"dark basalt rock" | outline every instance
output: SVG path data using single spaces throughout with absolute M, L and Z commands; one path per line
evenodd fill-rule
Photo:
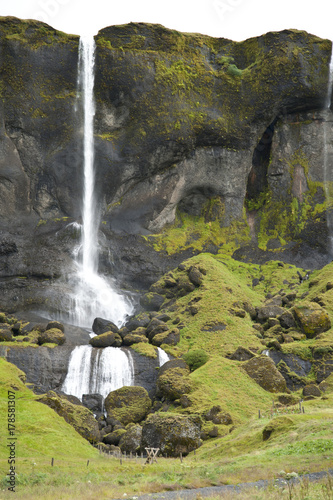
M 92 327 L 93 332 L 97 335 L 104 334 L 102 333 L 111 332 L 118 333 L 118 327 L 111 321 L 106 319 L 100 318 L 95 318 Z

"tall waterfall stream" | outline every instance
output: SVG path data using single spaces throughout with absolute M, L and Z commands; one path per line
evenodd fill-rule
M 78 79 L 78 96 L 83 107 L 84 127 L 83 149 L 84 153 L 84 180 L 83 209 L 80 246 L 75 250 L 78 281 L 72 299 L 72 308 L 70 322 L 78 326 L 90 329 L 95 317 L 101 317 L 111 320 L 119 326 L 123 324 L 126 317 L 134 311 L 130 302 L 113 288 L 108 280 L 98 274 L 98 227 L 99 215 L 94 195 L 95 185 L 94 152 L 94 117 L 95 113 L 94 94 L 94 62 L 95 46 L 93 37 L 80 39 L 79 52 Z M 109 347 L 101 349 L 93 348 L 89 345 L 82 345 L 74 348 L 70 357 L 67 375 L 61 390 L 81 399 L 83 394 L 99 393 L 105 398 L 110 391 L 134 384 L 134 365 L 132 355 L 128 349 Z M 160 367 L 170 358 L 162 349 L 158 348 L 158 358 Z

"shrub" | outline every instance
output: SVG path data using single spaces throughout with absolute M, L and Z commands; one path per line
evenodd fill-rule
M 200 349 L 192 349 L 182 356 L 185 361 L 189 366 L 191 371 L 193 371 L 205 364 L 208 361 L 209 357 L 207 353 L 204 350 Z

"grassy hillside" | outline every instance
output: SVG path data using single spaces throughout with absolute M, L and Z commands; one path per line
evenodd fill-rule
M 333 375 L 328 378 L 326 391 L 322 396 L 303 402 L 304 414 L 289 413 L 277 404 L 281 394 L 267 392 L 248 376 L 240 362 L 227 357 L 240 346 L 259 354 L 265 349 L 267 340 L 253 327 L 254 323 L 249 313 L 250 307 L 260 307 L 276 293 L 296 293 L 295 304 L 319 299 L 333 321 L 333 292 L 328 284 L 333 273 L 333 264 L 310 275 L 310 279 L 300 284 L 297 270 L 304 276 L 305 270 L 277 262 L 270 262 L 262 266 L 239 263 L 225 256 L 202 254 L 184 262 L 185 270 L 193 265 L 203 272 L 203 283 L 190 293 L 166 300 L 161 311 L 169 316 L 168 325 L 179 327 L 181 338 L 177 346 L 162 346 L 175 356 L 180 357 L 194 349 L 200 349 L 208 353 L 208 361 L 190 374 L 192 389 L 188 396 L 190 407 L 183 407 L 178 400 L 168 405 L 167 411 L 173 413 L 196 413 L 202 417 L 212 406 L 219 405 L 222 411 L 231 415 L 233 424 L 226 425 L 203 421 L 203 430 L 209 433 L 215 426 L 218 435 L 204 441 L 201 447 L 183 460 L 160 458 L 157 464 L 144 465 L 140 459 L 122 461 L 102 456 L 69 425 L 48 407 L 36 401 L 36 396 L 24 385 L 24 373 L 0 358 L 1 442 L 0 446 L 1 488 L 0 498 L 5 498 L 12 493 L 6 490 L 7 456 L 7 406 L 8 390 L 15 392 L 17 449 L 17 497 L 28 499 L 37 498 L 117 498 L 167 490 L 177 487 L 191 488 L 277 478 L 281 476 L 281 471 L 303 473 L 333 468 Z M 304 339 L 281 344 L 281 352 L 296 354 L 304 359 L 313 361 L 316 352 L 323 352 L 332 357 L 333 334 L 331 329 L 313 339 Z M 304 485 L 290 497 L 288 487 L 278 498 L 328 498 L 332 493 L 332 484 L 327 480 L 319 487 Z M 153 288 L 163 287 L 166 280 L 183 279 L 184 269 L 178 268 L 162 278 Z M 273 488 L 263 496 L 250 492 L 243 498 L 277 498 Z M 302 389 L 294 393 L 295 401 L 302 398 Z M 313 371 L 307 376 L 310 383 L 315 375 Z M 258 418 L 259 408 L 264 418 Z M 275 401 L 274 413 L 270 412 Z M 53 468 L 50 459 L 55 459 Z

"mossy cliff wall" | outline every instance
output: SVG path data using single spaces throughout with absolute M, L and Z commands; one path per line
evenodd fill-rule
M 318 131 L 315 141 L 323 138 L 324 120 L 312 117 L 313 113 L 323 109 L 326 98 L 331 42 L 300 31 L 288 30 L 240 42 L 172 31 L 158 25 L 130 24 L 105 28 L 96 35 L 95 96 L 96 100 L 95 143 L 97 190 L 101 208 L 101 270 L 116 276 L 127 286 L 143 289 L 166 270 L 184 258 L 202 250 L 232 252 L 242 247 L 240 258 L 253 258 L 254 252 L 276 251 L 276 244 L 270 242 L 279 230 L 280 218 L 273 194 L 281 191 L 291 208 L 295 223 L 280 235 L 279 245 L 303 243 L 307 219 L 314 205 L 323 204 L 323 173 L 297 144 L 297 137 L 302 135 L 303 121 L 295 132 L 292 120 L 301 113 L 310 132 L 310 121 Z M 75 113 L 79 37 L 62 33 L 40 22 L 0 18 L 1 103 L 0 206 L 3 234 L 0 244 L 0 274 L 6 281 L 8 309 L 45 301 L 50 280 L 58 280 L 71 265 L 70 251 L 77 241 L 77 234 L 68 228 L 68 223 L 80 219 L 82 187 L 82 158 L 80 113 Z M 281 158 L 284 162 L 286 175 L 273 174 Z M 297 177 L 306 178 L 308 189 L 298 188 Z M 312 132 L 306 135 L 311 151 Z M 250 213 L 250 226 L 245 211 Z

